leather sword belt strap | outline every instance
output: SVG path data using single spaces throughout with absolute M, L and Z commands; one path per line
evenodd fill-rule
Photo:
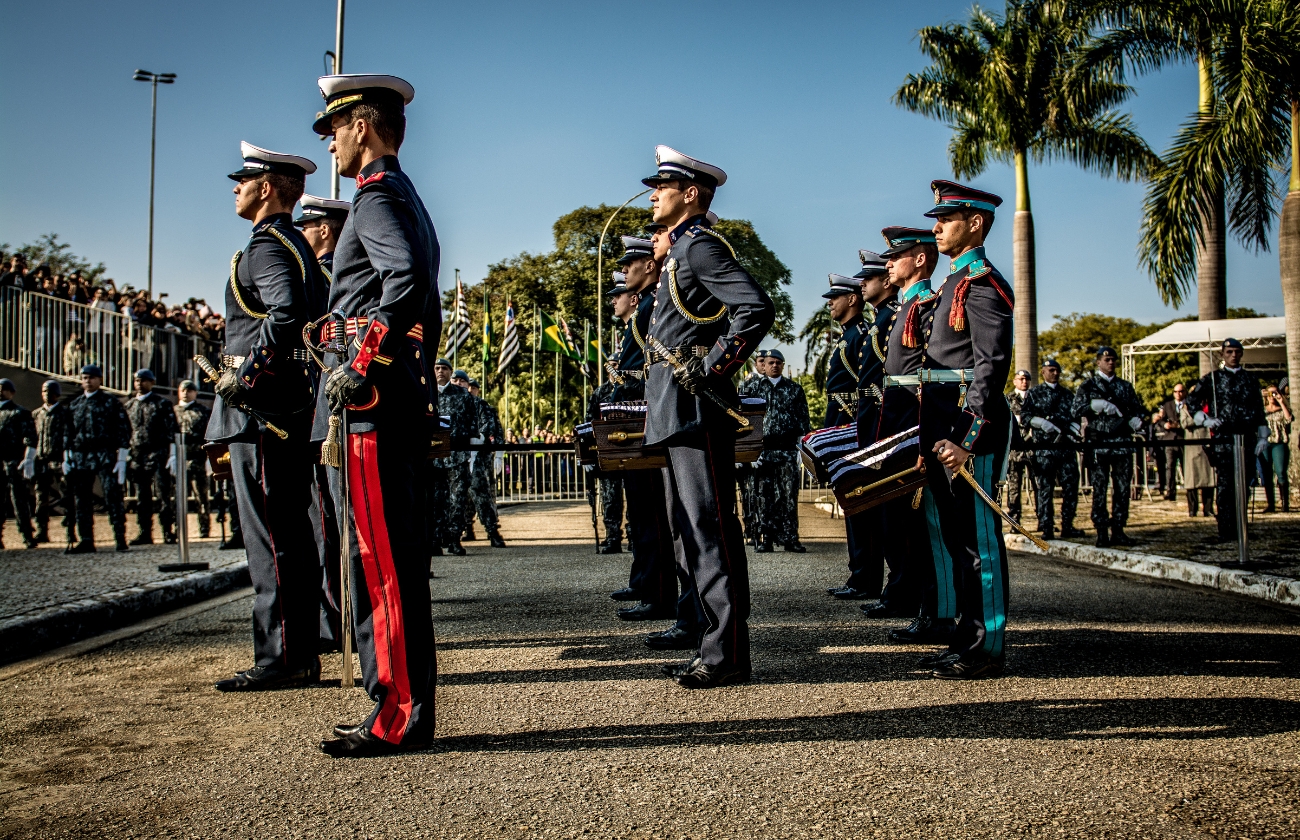
M 859 388 L 857 393 L 860 398 L 874 399 L 878 402 L 883 399 L 883 393 L 879 386 L 873 383 Z
M 320 341 L 325 342 L 340 340 L 345 337 L 354 338 L 359 335 L 364 335 L 369 326 L 370 319 L 363 316 L 325 322 L 320 325 Z M 421 324 L 417 323 L 407 332 L 407 336 L 423 341 L 423 329 Z
M 885 387 L 913 387 L 924 384 L 937 383 L 958 383 L 964 385 L 969 385 L 973 383 L 974 375 L 974 369 L 929 369 L 921 368 L 913 373 L 900 375 L 885 375 L 884 380 Z
M 238 369 L 246 360 L 247 356 L 229 355 L 223 355 L 221 358 L 223 369 Z
M 676 354 L 681 357 L 694 356 L 701 358 L 706 357 L 711 347 L 704 346 L 680 345 L 670 349 Z M 649 363 L 667 362 L 668 357 L 652 349 L 647 349 Z

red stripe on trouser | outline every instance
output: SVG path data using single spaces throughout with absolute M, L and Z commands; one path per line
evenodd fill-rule
M 378 467 L 376 432 L 349 434 L 348 479 L 360 555 L 370 603 L 378 683 L 385 689 L 382 704 L 372 729 L 374 736 L 395 744 L 400 743 L 412 713 L 412 698 L 406 660 L 405 628 L 399 589 L 383 508 L 383 496 Z

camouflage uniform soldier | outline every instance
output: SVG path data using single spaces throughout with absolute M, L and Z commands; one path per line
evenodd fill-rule
M 1103 346 L 1097 352 L 1097 373 L 1081 383 L 1072 403 L 1072 414 L 1076 420 L 1087 419 L 1086 437 L 1090 442 L 1127 441 L 1140 428 L 1146 411 L 1131 384 L 1114 374 L 1117 356 L 1112 348 Z M 1136 545 L 1124 532 L 1127 522 L 1133 471 L 1133 449 L 1098 449 L 1093 452 L 1090 479 L 1092 490 L 1091 518 L 1097 530 L 1097 547 Z M 1112 511 L 1107 515 L 1107 483 L 1113 485 Z
M 210 410 L 197 400 L 197 385 L 191 380 L 183 380 L 179 386 L 179 400 L 174 410 L 178 429 L 185 437 L 186 475 L 189 487 L 179 489 L 187 494 L 192 491 L 198 502 L 197 517 L 200 537 L 210 537 L 210 522 L 209 479 L 206 471 L 207 460 L 203 445 L 205 441 Z
M 1005 484 L 1005 510 L 1017 522 L 1021 522 L 1022 510 L 1022 496 L 1025 474 L 1028 470 L 1032 480 L 1031 455 L 1028 449 L 1028 430 L 1021 418 L 1024 402 L 1029 389 L 1030 375 L 1027 370 L 1018 370 L 1014 378 L 1014 388 L 1008 399 L 1012 415 L 1013 426 L 1011 432 L 1008 468 Z
M 470 494 L 471 507 L 467 509 L 465 516 L 468 528 L 472 528 L 473 517 L 476 512 L 488 536 L 491 545 L 496 548 L 505 548 L 505 543 L 500 534 L 492 472 L 494 461 L 494 451 L 490 446 L 504 442 L 505 434 L 496 409 L 480 397 L 480 385 L 470 378 L 466 383 L 474 402 L 477 432 L 474 441 L 485 445 L 484 449 L 473 454 L 471 471 Z
M 33 535 L 30 508 L 30 495 L 27 484 L 34 476 L 38 440 L 31 412 L 12 401 L 17 392 L 14 383 L 7 379 L 0 379 L 0 532 L 3 527 L 6 503 L 11 504 L 18 528 L 28 549 L 38 545 Z
M 93 527 L 94 481 L 98 476 L 104 491 L 106 504 L 118 551 L 129 550 L 125 535 L 125 518 L 122 487 L 124 483 L 131 436 L 131 424 L 121 403 L 101 388 L 103 373 L 97 364 L 83 366 L 81 374 L 83 393 L 71 401 L 69 430 L 66 437 L 63 470 L 67 477 L 72 508 L 68 517 L 75 517 L 81 541 L 68 545 L 68 553 L 95 553 Z
M 70 414 L 67 404 L 60 401 L 61 387 L 57 380 L 47 380 L 42 387 L 43 405 L 32 412 L 38 440 L 35 475 L 36 505 L 36 542 L 49 542 L 48 520 L 56 505 L 65 507 L 63 523 L 68 532 L 67 544 L 74 542 L 73 519 L 67 515 L 68 505 L 62 465 L 65 438 L 70 420 Z
M 450 419 L 450 435 L 454 450 L 449 455 L 433 460 L 430 487 L 430 539 L 434 555 L 439 555 L 444 547 L 453 555 L 464 555 L 465 551 L 461 544 L 461 535 L 465 529 L 465 512 L 468 502 L 470 478 L 469 451 L 454 449 L 459 445 L 467 444 L 474 435 L 475 422 L 472 398 L 467 390 L 451 382 L 453 371 L 448 359 L 440 358 L 435 362 L 434 371 L 439 391 L 438 411 Z M 463 371 L 455 371 L 456 378 L 469 379 Z
M 798 540 L 798 502 L 799 466 L 796 447 L 800 438 L 811 430 L 807 399 L 802 387 L 782 375 L 784 359 L 779 350 L 769 350 L 766 361 L 766 388 L 763 394 L 767 400 L 767 410 L 764 421 L 764 449 L 760 459 L 758 495 L 762 500 L 762 541 L 757 551 L 768 552 L 773 550 L 773 540 L 781 543 L 786 551 L 802 553 L 806 550 Z
M 136 397 L 128 402 L 127 412 L 132 428 L 130 448 L 129 471 L 137 491 L 137 516 L 139 533 L 132 545 L 152 545 L 153 516 L 155 504 L 165 543 L 176 543 L 173 485 L 177 457 L 175 435 L 178 430 L 173 404 L 153 391 L 156 376 L 148 369 L 140 369 L 135 376 Z
M 597 481 L 602 517 L 606 536 L 600 547 L 600 554 L 617 554 L 622 552 L 624 508 L 623 477 L 617 474 L 608 474 L 600 477 Z M 587 422 L 591 422 L 598 418 L 600 405 L 614 401 L 614 393 L 617 386 L 612 380 L 607 380 L 594 391 L 588 405 Z
M 756 489 L 756 475 L 752 464 L 740 464 L 737 470 L 742 506 L 742 523 L 746 542 L 757 546 L 760 542 L 760 534 L 761 528 L 759 516 L 760 501 Z M 757 350 L 752 358 L 755 366 L 755 372 L 743 380 L 737 389 L 738 397 L 765 397 L 764 387 L 768 384 L 763 372 L 766 368 L 767 350 Z
M 1037 497 L 1036 511 L 1039 530 L 1046 540 L 1054 538 L 1054 495 L 1056 486 L 1060 485 L 1062 492 L 1060 536 L 1065 539 L 1083 534 L 1073 524 L 1077 508 L 1079 480 L 1076 452 L 1041 449 L 1033 452 L 1033 468 Z M 1021 405 L 1020 424 L 1029 431 L 1034 446 L 1048 446 L 1076 440 L 1078 427 L 1071 415 L 1074 393 L 1059 383 L 1060 365 L 1053 359 L 1046 359 L 1042 366 L 1043 383 L 1029 390 Z

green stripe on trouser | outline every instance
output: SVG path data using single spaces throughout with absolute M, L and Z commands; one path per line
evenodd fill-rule
M 933 618 L 940 619 L 952 619 L 956 617 L 956 596 L 953 571 L 953 561 L 944 539 L 937 508 L 931 489 L 928 485 L 923 488 L 923 501 L 933 565 L 935 570 L 937 598 L 937 613 Z
M 972 502 L 975 506 L 976 535 L 980 561 L 980 572 L 984 617 L 985 634 L 982 650 L 991 657 L 997 658 L 1003 655 L 1006 614 L 1006 551 L 1001 528 L 1001 519 L 978 494 L 972 494 Z M 994 454 L 976 455 L 971 458 L 972 472 L 976 480 L 990 496 L 995 498 Z

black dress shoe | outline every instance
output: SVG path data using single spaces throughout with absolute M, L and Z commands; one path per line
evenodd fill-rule
M 683 676 L 695 668 L 701 662 L 698 656 L 691 659 L 667 664 L 661 666 L 661 672 L 665 675 L 674 678 L 678 678 Z
M 915 617 L 916 609 L 908 610 L 885 601 L 878 601 L 874 603 L 861 605 L 861 610 L 867 618 L 906 618 Z
M 233 678 L 219 681 L 215 685 L 216 689 L 224 692 L 272 690 L 304 686 L 319 682 L 321 665 L 318 656 L 313 662 L 304 667 L 294 670 L 277 667 L 256 666 L 248 671 L 238 673 Z
M 953 680 L 963 680 L 1002 676 L 1004 668 L 1004 660 L 984 657 L 976 660 L 964 660 L 959 658 L 949 664 L 936 667 L 932 673 L 935 678 Z
M 621 620 L 628 621 L 638 621 L 671 618 L 675 618 L 675 604 L 673 609 L 665 609 L 653 604 L 643 602 L 635 606 L 619 609 L 616 616 Z
M 831 587 L 826 590 L 827 594 L 831 596 L 834 596 L 841 592 L 851 589 L 851 587 L 845 586 L 834 586 L 836 587 Z
M 141 532 L 135 539 L 131 540 L 129 544 L 135 546 L 152 545 L 153 541 L 151 532 Z
M 221 550 L 228 550 L 241 549 L 246 548 L 242 536 L 237 537 L 233 536 L 220 543 L 219 548 Z
M 655 650 L 697 650 L 699 646 L 699 634 L 674 625 L 666 631 L 650 634 L 645 638 L 645 646 Z
M 956 662 L 959 658 L 959 654 L 946 649 L 939 652 L 921 657 L 917 662 L 919 666 L 932 668 L 940 666 L 944 666 Z
M 878 594 L 873 594 L 865 591 L 850 587 L 845 587 L 836 592 L 832 593 L 835 598 L 842 600 L 865 600 L 874 598 L 878 598 Z
M 358 758 L 388 755 L 425 749 L 431 745 L 431 741 L 405 742 L 397 744 L 375 737 L 369 730 L 357 727 L 347 735 L 334 740 L 322 741 L 320 745 L 321 750 L 332 757 L 339 758 Z
M 697 662 L 691 670 L 678 678 L 678 684 L 684 688 L 693 689 L 705 689 L 746 682 L 751 678 L 751 672 L 749 668 L 735 665 L 729 666 L 712 666 Z
M 333 734 L 339 738 L 346 738 L 362 731 L 364 727 L 362 724 L 353 725 L 339 723 L 333 729 Z
M 640 601 L 640 596 L 639 592 L 632 588 L 628 587 L 614 592 L 610 594 L 611 599 L 618 601 Z
M 466 554 L 466 550 L 460 544 L 459 540 L 453 539 L 447 547 L 447 552 L 452 555 L 463 556 Z
M 800 542 L 797 538 L 783 544 L 783 547 L 786 552 L 797 553 L 805 553 L 807 549 Z
M 936 623 L 926 616 L 919 616 L 907 628 L 891 631 L 887 638 L 898 643 L 909 644 L 946 643 L 953 630 L 952 620 L 942 620 Z
M 116 539 L 116 543 L 115 547 L 118 552 L 125 552 L 131 550 L 124 536 L 118 536 Z
M 610 555 L 622 553 L 621 541 L 603 543 L 598 553 L 604 555 Z
M 1062 528 L 1059 535 L 1061 539 L 1067 539 L 1076 538 L 1084 536 L 1084 532 L 1081 530 L 1071 526 Z
M 66 554 L 78 554 L 95 553 L 96 549 L 94 543 L 90 541 L 82 541 L 75 544 L 70 544 L 65 551 Z

